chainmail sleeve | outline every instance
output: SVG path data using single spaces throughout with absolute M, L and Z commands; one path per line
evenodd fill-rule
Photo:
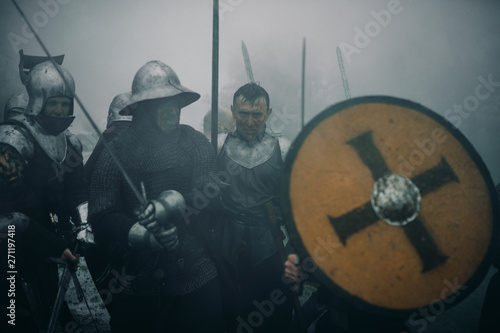
M 96 164 L 90 186 L 89 205 L 89 222 L 91 223 L 97 242 L 101 244 L 109 244 L 114 241 L 118 241 L 124 248 L 128 248 L 128 232 L 134 221 L 123 212 L 122 201 L 120 191 L 123 177 L 106 149 L 102 153 Z

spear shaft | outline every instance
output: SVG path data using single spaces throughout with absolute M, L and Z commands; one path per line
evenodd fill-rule
M 304 128 L 305 110 L 305 69 L 306 49 L 306 40 L 304 36 L 303 40 L 302 53 L 302 68 L 301 89 L 301 128 Z
M 213 26 L 212 49 L 212 90 L 211 113 L 211 142 L 213 146 L 216 153 L 218 145 L 217 141 L 218 137 L 218 81 L 219 59 L 219 0 L 213 0 Z

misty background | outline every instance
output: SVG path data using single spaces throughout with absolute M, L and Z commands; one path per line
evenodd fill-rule
M 344 56 L 344 63 L 352 97 L 371 95 L 386 95 L 403 98 L 422 104 L 451 121 L 467 137 L 484 161 L 496 185 L 500 179 L 500 0 L 363 0 L 220 0 L 219 107 L 230 108 L 233 92 L 247 81 L 241 50 L 241 40 L 245 41 L 250 55 L 255 79 L 269 92 L 273 113 L 268 122 L 272 129 L 293 141 L 300 131 L 302 41 L 306 38 L 305 122 L 310 120 L 329 106 L 345 99 L 335 48 L 341 46 Z M 201 94 L 200 100 L 182 110 L 181 121 L 203 131 L 203 116 L 211 108 L 212 54 L 212 0 L 105 0 L 17 0 L 52 55 L 65 54 L 63 65 L 72 73 L 76 83 L 76 92 L 100 129 L 104 131 L 109 104 L 115 95 L 130 90 L 134 73 L 149 60 L 161 60 L 175 70 L 183 85 Z M 23 88 L 18 75 L 19 49 L 30 55 L 46 55 L 10 1 L 2 0 L 0 7 L 0 114 L 8 97 Z M 71 129 L 84 143 L 87 157 L 98 138 L 78 105 L 75 110 L 76 119 Z M 453 319 L 469 317 L 471 306 L 477 319 L 482 297 L 480 293 L 470 306 L 466 303 Z M 470 331 L 463 319 L 460 323 L 448 322 L 448 330 Z M 482 96 L 489 95 L 480 100 L 475 98 L 479 84 Z M 457 112 L 456 107 L 466 107 L 474 110 Z
M 219 107 L 230 108 L 234 90 L 247 82 L 240 42 L 245 40 L 250 56 L 255 78 L 270 94 L 273 114 L 269 121 L 272 129 L 293 141 L 300 129 L 302 42 L 306 38 L 306 81 L 305 96 L 306 122 L 329 106 L 345 99 L 335 48 L 341 46 L 352 97 L 368 95 L 386 95 L 408 99 L 423 105 L 451 120 L 469 140 L 484 160 L 495 183 L 500 182 L 500 40 L 500 1 L 444 0 L 374 0 L 366 1 L 338 0 L 220 0 Z M 200 93 L 202 98 L 182 111 L 181 121 L 201 131 L 203 116 L 211 107 L 212 43 L 212 1 L 148 0 L 143 1 L 99 0 L 18 0 L 19 4 L 53 55 L 65 54 L 64 65 L 75 77 L 77 94 L 100 128 L 105 129 L 108 106 L 115 95 L 130 90 L 133 76 L 140 67 L 150 60 L 161 60 L 176 71 L 183 85 Z M 1 1 L 0 13 L 0 102 L 2 106 L 10 95 L 23 88 L 18 75 L 19 49 L 30 55 L 44 55 L 43 51 L 10 1 Z M 76 118 L 71 130 L 82 138 L 86 147 L 92 147 L 98 138 L 78 106 L 75 112 Z M 453 110 L 454 105 L 464 105 L 464 101 L 471 102 L 481 78 L 497 83 L 490 90 L 489 96 L 461 115 Z

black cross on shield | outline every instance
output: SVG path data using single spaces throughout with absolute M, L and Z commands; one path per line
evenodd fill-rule
M 367 311 L 390 316 L 407 316 L 420 308 L 441 300 L 446 308 L 457 303 L 476 287 L 488 270 L 494 246 L 492 235 L 498 232 L 498 205 L 490 175 L 480 157 L 464 136 L 441 116 L 426 108 L 410 101 L 386 96 L 368 96 L 350 99 L 332 106 L 320 113 L 308 123 L 294 141 L 285 161 L 284 203 L 286 223 L 292 245 L 305 263 L 315 262 L 316 267 L 309 265 L 307 270 L 338 297 Z M 460 296 L 456 293 L 458 286 L 466 286 L 467 290 L 460 289 Z
M 422 261 L 423 267 L 422 272 L 428 271 L 445 262 L 448 256 L 442 254 L 434 240 L 426 229 L 424 223 L 418 218 L 411 222 L 402 226 L 406 235 L 415 248 Z M 329 217 L 330 222 L 336 231 L 340 239 L 345 246 L 348 238 L 352 235 L 380 220 L 372 208 L 372 202 L 367 203 L 354 209 L 348 213 L 338 217 Z M 369 168 L 375 181 L 386 174 L 391 173 L 373 140 L 371 131 L 363 133 L 347 142 L 350 145 L 356 150 L 364 164 Z M 437 189 L 451 182 L 458 182 L 458 179 L 444 157 L 440 163 L 433 168 L 428 170 L 417 176 L 412 180 L 419 189 L 421 194 L 424 195 Z

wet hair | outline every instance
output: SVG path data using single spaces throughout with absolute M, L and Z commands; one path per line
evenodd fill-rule
M 233 105 L 236 105 L 236 99 L 241 96 L 243 101 L 247 101 L 253 105 L 258 98 L 264 97 L 267 107 L 269 111 L 270 103 L 269 95 L 266 90 L 259 85 L 255 83 L 248 83 L 239 88 L 235 93 L 233 97 Z

